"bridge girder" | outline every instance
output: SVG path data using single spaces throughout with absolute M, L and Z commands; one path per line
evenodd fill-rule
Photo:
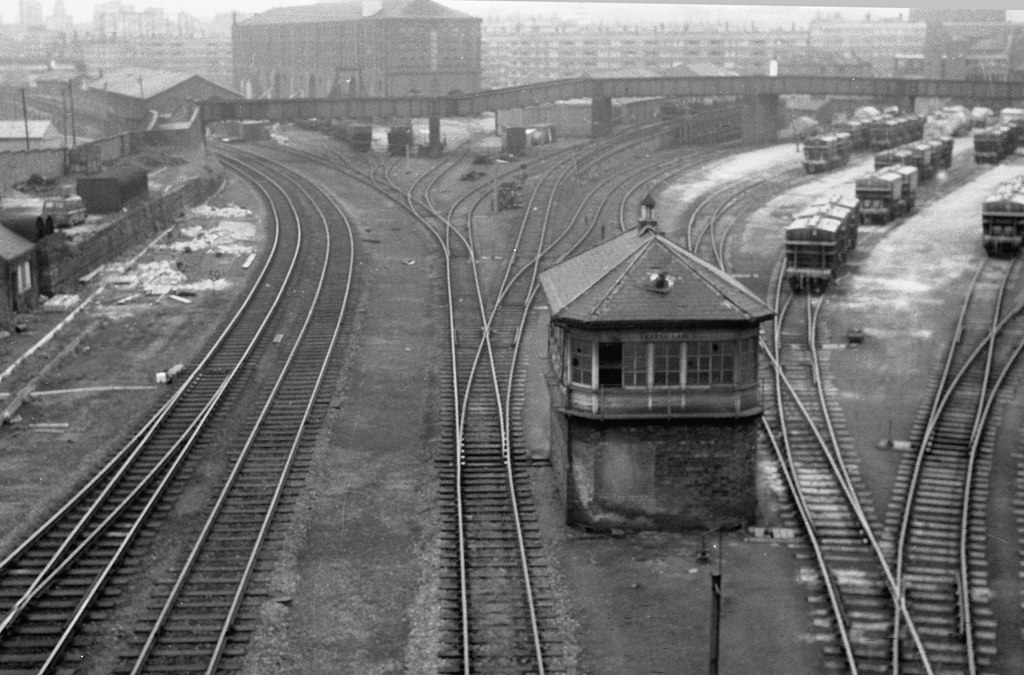
M 912 99 L 918 97 L 950 98 L 965 101 L 1004 101 L 1008 104 L 1024 101 L 1024 82 L 995 82 L 964 80 L 939 80 L 876 78 L 848 78 L 801 76 L 741 76 L 735 77 L 582 78 L 554 81 L 447 97 L 299 99 L 208 100 L 200 102 L 205 122 L 229 119 L 257 119 L 286 120 L 316 118 L 430 118 L 472 116 L 488 111 L 505 110 L 576 98 L 616 98 L 654 96 L 683 97 L 782 95 L 793 94 L 864 96 L 883 99 Z

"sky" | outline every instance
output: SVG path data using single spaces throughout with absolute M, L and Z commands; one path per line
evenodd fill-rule
M 444 4 L 473 15 L 482 16 L 491 14 L 496 10 L 527 14 L 556 13 L 570 15 L 579 13 L 582 5 L 590 5 L 610 20 L 628 20 L 644 7 L 638 3 L 604 2 L 550 2 L 543 0 L 523 1 L 469 0 L 438 0 Z M 317 0 L 121 0 L 124 4 L 133 6 L 137 12 L 150 7 L 162 7 L 167 15 L 173 16 L 182 11 L 200 18 L 209 18 L 218 13 L 227 13 L 234 10 L 256 12 L 283 6 L 314 4 Z M 899 0 L 831 0 L 831 4 L 868 11 L 873 7 L 877 16 L 893 16 L 907 5 Z M 1018 4 L 1017 0 L 981 0 L 977 2 L 962 0 L 928 0 L 926 6 L 963 6 L 1011 9 Z M 87 22 L 91 19 L 94 7 L 104 0 L 64 0 L 65 7 L 76 22 Z M 0 0 L 0 15 L 5 23 L 16 23 L 19 17 L 18 0 Z M 686 6 L 697 4 L 684 0 L 674 0 L 661 4 L 667 19 L 672 21 L 674 16 L 684 16 Z M 769 12 L 784 5 L 796 5 L 814 8 L 818 3 L 801 0 L 784 0 L 780 2 L 768 2 L 756 8 L 757 12 Z M 739 1 L 716 3 L 730 9 L 725 16 L 742 15 L 741 7 L 750 2 Z M 52 15 L 54 0 L 41 0 L 44 16 Z

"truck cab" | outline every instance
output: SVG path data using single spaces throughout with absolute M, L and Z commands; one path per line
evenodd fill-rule
M 84 201 L 78 194 L 58 197 L 48 197 L 43 200 L 42 212 L 41 216 L 48 228 L 60 227 L 65 228 L 80 224 L 85 222 L 87 213 Z

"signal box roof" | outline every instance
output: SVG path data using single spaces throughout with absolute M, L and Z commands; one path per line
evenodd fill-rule
M 723 324 L 740 325 L 756 324 L 773 316 L 773 311 L 748 289 L 732 277 L 707 263 L 658 232 L 656 228 L 640 226 L 625 232 L 547 270 L 540 275 L 541 284 L 548 299 L 554 322 L 592 327 L 654 326 L 665 327 Z M 654 282 L 660 274 L 662 283 Z

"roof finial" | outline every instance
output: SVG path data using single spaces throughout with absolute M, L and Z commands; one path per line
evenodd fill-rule
M 640 210 L 639 225 L 641 234 L 648 233 L 658 233 L 658 224 L 654 217 L 654 209 L 656 204 L 649 191 L 640 202 Z

